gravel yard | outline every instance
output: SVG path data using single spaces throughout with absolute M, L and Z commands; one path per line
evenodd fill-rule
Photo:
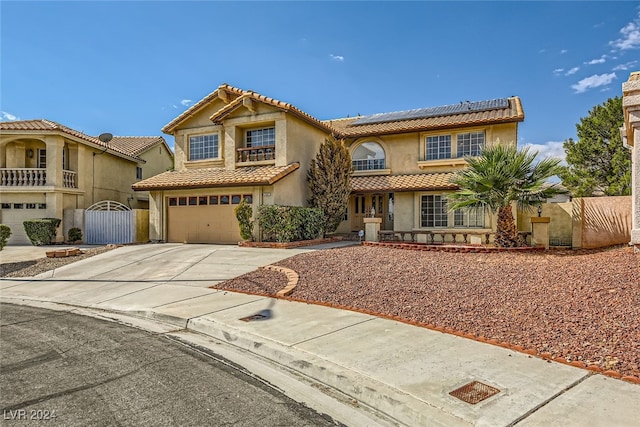
M 302 254 L 275 264 L 296 270 L 301 278 L 291 297 L 300 300 L 339 305 L 466 332 L 559 357 L 615 370 L 624 375 L 640 376 L 640 258 L 629 247 L 600 251 L 553 251 L 544 253 L 490 253 L 486 254 L 426 252 L 375 247 L 357 246 Z M 287 284 L 283 273 L 259 270 L 221 284 L 223 289 L 273 295 Z
M 97 255 L 115 248 L 115 246 L 102 246 L 83 250 L 83 254 L 74 256 L 59 258 L 42 258 L 34 260 L 10 263 L 4 263 L 0 264 L 0 277 L 31 277 L 44 272 L 55 269 L 74 262 Z

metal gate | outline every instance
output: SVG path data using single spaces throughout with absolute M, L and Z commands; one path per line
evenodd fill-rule
M 134 231 L 135 227 L 134 212 L 127 206 L 121 203 L 114 201 L 101 201 L 87 208 L 85 212 L 85 242 L 88 244 L 122 244 L 134 242 Z

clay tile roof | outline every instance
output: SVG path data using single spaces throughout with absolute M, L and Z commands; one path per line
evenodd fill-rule
M 144 162 L 133 149 L 130 151 L 127 147 L 115 145 L 110 142 L 106 144 L 98 139 L 98 137 L 88 135 L 60 124 L 56 122 L 44 119 L 37 119 L 33 120 L 14 121 L 6 122 L 0 122 L 0 133 L 11 131 L 31 131 L 60 133 L 80 139 L 100 147 L 107 148 L 111 151 L 139 161 Z M 134 137 L 114 137 L 112 141 L 118 138 L 136 138 Z
M 499 107 L 477 111 L 464 112 L 453 114 L 434 115 L 427 117 L 372 123 L 359 124 L 353 123 L 364 118 L 361 117 L 346 118 L 322 121 L 337 131 L 341 137 L 355 137 L 420 131 L 452 127 L 524 121 L 524 111 L 519 97 L 505 98 L 508 102 L 506 107 Z M 434 107 L 429 110 L 446 109 L 452 106 Z M 403 112 L 396 113 L 385 113 L 389 116 Z
M 199 101 L 194 104 L 162 128 L 162 132 L 170 134 L 174 131 L 177 126 L 189 117 L 193 115 L 206 106 L 213 100 L 218 97 L 219 91 L 224 91 L 229 94 L 234 98 L 245 93 L 244 90 L 231 86 L 225 83 L 223 83 L 214 91 L 207 95 Z
M 351 192 L 392 191 L 400 192 L 405 191 L 428 190 L 434 190 L 457 189 L 457 187 L 450 182 L 455 173 L 434 173 L 430 174 L 393 175 L 375 176 L 353 176 L 351 179 Z
M 297 162 L 284 166 L 263 166 L 239 168 L 234 170 L 230 170 L 218 168 L 208 168 L 166 172 L 138 182 L 133 185 L 134 190 L 156 190 L 217 187 L 256 185 L 271 185 L 297 169 L 301 166 Z
M 162 144 L 166 145 L 166 142 L 163 137 L 159 136 L 114 136 L 109 143 L 110 148 L 116 147 L 123 151 L 130 153 L 131 155 L 138 156 L 150 148 L 158 144 Z
M 257 93 L 252 91 L 247 91 L 223 107 L 212 115 L 210 119 L 213 123 L 218 123 L 222 120 L 229 114 L 242 106 L 245 99 L 249 99 L 269 105 L 280 109 L 284 111 L 295 115 L 303 120 L 324 130 L 329 133 L 335 133 L 335 130 L 330 127 L 327 123 L 321 121 L 306 113 L 289 103 L 287 103 Z

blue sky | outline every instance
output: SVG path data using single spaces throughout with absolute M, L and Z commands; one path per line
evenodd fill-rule
M 92 135 L 108 132 L 118 135 L 160 135 L 163 126 L 223 82 L 289 102 L 320 120 L 482 100 L 518 95 L 522 98 L 526 117 L 519 130 L 519 145 L 532 144 L 544 154 L 562 155 L 562 141 L 575 135 L 575 124 L 594 106 L 621 93 L 621 85 L 632 71 L 640 69 L 640 2 L 265 2 L 215 2 L 127 1 L 46 2 L 1 1 L 0 108 L 2 120 L 47 118 Z M 171 146 L 173 137 L 164 135 Z

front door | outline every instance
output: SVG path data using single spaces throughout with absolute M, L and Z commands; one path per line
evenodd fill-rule
M 351 219 L 351 225 L 352 231 L 364 230 L 364 218 L 369 217 L 376 217 L 383 218 L 383 224 L 387 223 L 385 222 L 387 208 L 387 201 L 386 194 L 380 193 L 374 193 L 370 194 L 357 194 L 351 197 L 351 212 L 353 212 Z

